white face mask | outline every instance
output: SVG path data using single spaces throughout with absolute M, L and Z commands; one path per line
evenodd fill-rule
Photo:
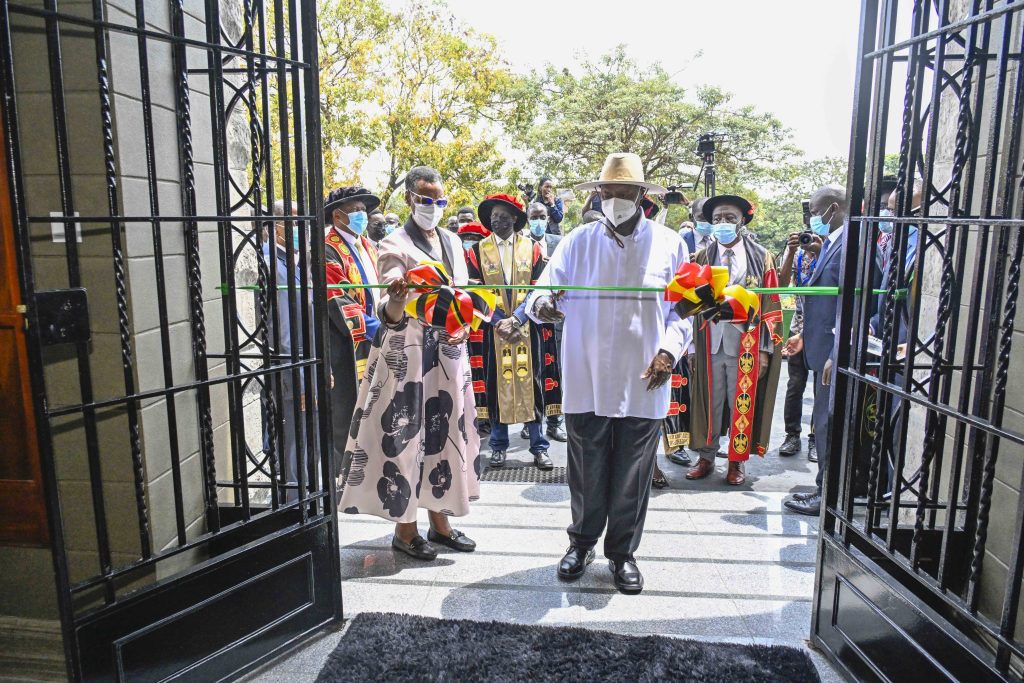
M 637 204 L 635 201 L 618 198 L 613 198 L 601 201 L 602 211 L 607 219 L 616 227 L 631 218 L 637 212 Z
M 413 218 L 417 225 L 424 230 L 433 230 L 440 222 L 444 212 L 443 208 L 438 207 L 434 205 L 427 206 L 416 204 L 413 209 Z

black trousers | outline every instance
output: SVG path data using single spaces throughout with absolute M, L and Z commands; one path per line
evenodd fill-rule
M 655 419 L 599 417 L 592 413 L 566 414 L 566 426 L 568 438 L 568 478 L 571 500 L 572 523 L 567 530 L 572 542 L 582 549 L 593 548 L 607 525 L 604 544 L 604 554 L 608 559 L 622 561 L 632 558 L 641 540 L 648 504 L 662 420 Z
M 800 435 L 801 431 L 801 423 L 803 415 L 803 397 L 809 375 L 809 371 L 803 351 L 788 357 L 788 372 L 789 376 L 786 391 L 784 407 L 784 418 L 786 434 Z

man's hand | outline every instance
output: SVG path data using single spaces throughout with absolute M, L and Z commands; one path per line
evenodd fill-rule
M 453 346 L 461 345 L 468 340 L 471 329 L 469 325 L 464 325 L 459 331 L 449 337 L 448 343 Z
M 659 351 L 657 355 L 653 358 L 647 370 L 641 375 L 641 379 L 648 380 L 648 385 L 647 390 L 652 391 L 664 385 L 671 377 L 674 364 L 674 360 L 670 354 L 664 351 Z
M 833 363 L 831 358 L 827 359 L 822 372 L 822 386 L 829 386 L 831 385 L 833 369 Z
M 689 354 L 687 358 L 690 375 L 692 377 L 696 371 L 696 354 Z
M 788 249 L 793 250 L 800 248 L 800 243 L 799 241 L 801 233 L 797 232 L 794 232 L 789 234 L 787 239 L 786 246 Z
M 761 351 L 759 355 L 759 379 L 764 377 L 767 374 L 771 360 L 770 356 L 766 351 Z
M 792 335 L 787 341 L 783 350 L 784 355 L 789 356 L 793 356 L 800 353 L 803 349 L 803 341 L 801 335 Z
M 534 312 L 536 316 L 541 322 L 548 323 L 556 323 L 564 320 L 565 315 L 557 307 L 557 302 L 555 298 L 550 296 L 546 296 L 538 299 L 535 303 L 534 308 Z
M 497 322 L 494 326 L 495 333 L 499 338 L 507 343 L 511 343 L 517 340 L 522 334 L 521 328 L 513 317 L 509 317 Z

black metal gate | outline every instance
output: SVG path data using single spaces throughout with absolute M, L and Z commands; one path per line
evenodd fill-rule
M 1020 322 L 1016 320 L 1024 242 L 1021 136 L 1024 113 L 1024 2 L 1009 0 L 863 0 L 848 191 L 851 207 L 839 324 L 838 376 L 834 385 L 831 459 L 822 521 L 813 637 L 848 674 L 867 680 L 1019 680 L 1024 672 L 1024 626 L 1019 628 L 1024 530 L 1024 400 L 1019 373 L 1024 367 Z M 896 169 L 895 228 L 889 239 L 879 233 L 885 152 Z M 869 289 L 880 274 L 886 293 L 879 297 L 853 294 Z M 881 339 L 881 352 L 868 341 L 870 333 Z M 920 207 L 914 197 L 915 183 L 920 187 Z
M 0 0 L 0 70 L 5 138 L 35 403 L 69 673 L 74 680 L 210 680 L 231 677 L 342 614 L 327 403 L 329 376 L 324 364 L 324 288 L 316 22 L 314 0 L 146 0 L 77 2 Z

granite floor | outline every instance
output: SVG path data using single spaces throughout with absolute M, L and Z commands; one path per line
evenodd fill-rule
M 787 513 L 781 503 L 790 492 L 811 489 L 816 468 L 803 453 L 784 459 L 775 451 L 785 434 L 780 422 L 769 454 L 748 464 L 748 483 L 734 488 L 724 484 L 724 459 L 713 477 L 695 483 L 684 480 L 685 469 L 658 458 L 672 487 L 652 494 L 644 537 L 636 557 L 645 577 L 645 590 L 638 596 L 625 596 L 614 590 L 606 561 L 600 556 L 580 581 L 566 585 L 555 578 L 555 565 L 567 546 L 565 527 L 570 523 L 569 490 L 563 485 L 483 483 L 481 500 L 456 526 L 477 542 L 478 550 L 467 555 L 443 550 L 436 561 L 424 564 L 389 549 L 393 526 L 377 518 L 342 516 L 340 529 L 344 610 L 347 617 L 366 611 L 396 612 L 454 619 L 495 620 L 524 624 L 571 625 L 630 634 L 654 634 L 724 642 L 781 644 L 808 649 L 818 520 Z M 250 681 L 312 681 L 344 632 L 342 628 L 315 637 L 249 676 Z M 820 655 L 809 650 L 824 681 L 841 680 Z M 514 430 L 509 459 L 527 459 L 526 442 L 519 440 Z M 564 444 L 555 444 L 550 455 L 557 466 L 565 463 Z M 426 530 L 426 514 L 421 513 L 421 528 Z

